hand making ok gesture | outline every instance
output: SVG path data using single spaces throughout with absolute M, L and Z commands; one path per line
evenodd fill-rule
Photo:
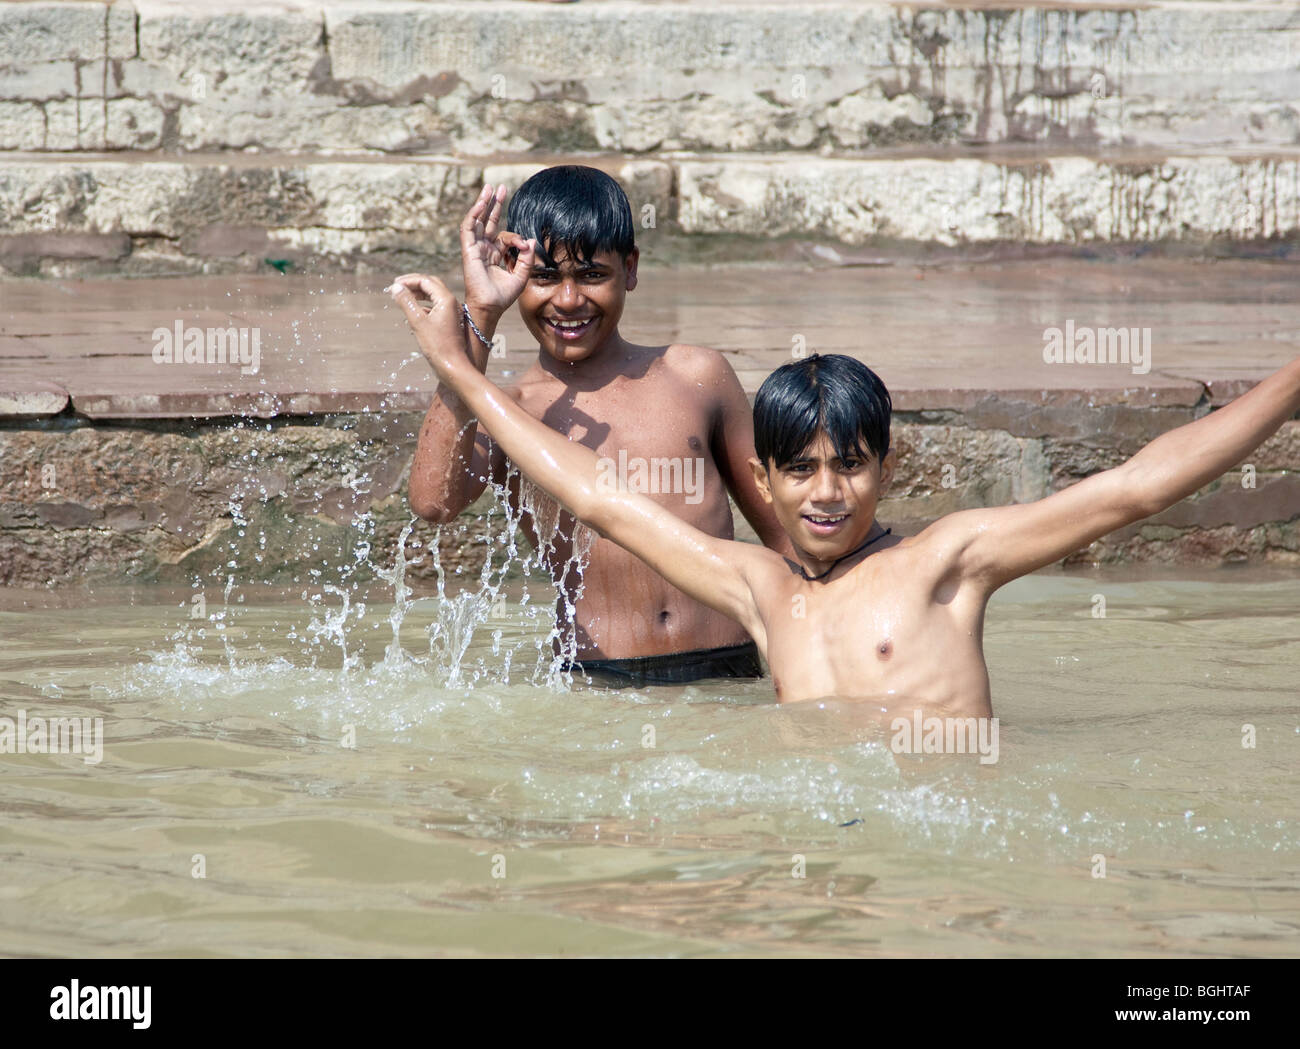
M 504 185 L 495 188 L 490 184 L 486 184 L 460 226 L 460 238 L 467 307 L 473 312 L 495 321 L 521 294 L 531 274 L 533 255 L 528 241 L 509 231 L 500 231 L 499 225 L 507 191 Z

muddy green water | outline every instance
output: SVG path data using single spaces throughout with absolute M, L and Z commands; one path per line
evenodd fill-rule
M 1267 956 L 1300 954 L 1300 580 L 1269 579 L 1230 573 L 1188 581 L 1039 575 L 1004 589 L 991 607 L 986 642 L 1001 743 L 996 765 L 965 758 L 901 757 L 839 710 L 774 705 L 767 682 L 637 690 L 555 689 L 531 681 L 543 637 L 513 599 L 474 634 L 453 687 L 429 652 L 437 601 L 419 600 L 400 623 L 402 658 L 391 649 L 391 595 L 371 594 L 364 614 L 331 638 L 321 609 L 293 595 L 241 589 L 215 622 L 191 620 L 185 592 L 0 593 L 0 715 L 103 717 L 104 760 L 89 765 L 80 754 L 0 754 L 0 953 L 11 955 L 662 955 Z M 1106 596 L 1106 618 L 1093 617 L 1095 593 Z

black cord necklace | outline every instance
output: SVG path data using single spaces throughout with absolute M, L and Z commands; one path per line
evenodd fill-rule
M 873 538 L 866 541 L 852 551 L 835 560 L 826 571 L 815 576 L 809 576 L 802 565 L 794 562 L 789 562 L 797 568 L 802 576 L 806 581 L 817 581 L 827 577 L 842 562 L 854 556 L 892 532 L 892 527 Z

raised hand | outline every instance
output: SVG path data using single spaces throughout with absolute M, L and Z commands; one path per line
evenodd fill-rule
M 452 293 L 439 278 L 416 274 L 408 274 L 397 278 L 387 290 L 403 310 L 423 354 L 433 366 L 442 380 L 449 381 L 459 369 L 476 366 L 467 353 L 465 327 L 461 307 Z M 428 300 L 428 307 L 420 305 L 416 292 Z
M 460 226 L 463 273 L 466 290 L 466 303 L 471 310 L 493 315 L 494 319 L 508 309 L 523 291 L 533 267 L 532 243 L 508 231 L 500 231 L 499 224 L 507 193 L 505 186 L 494 187 L 487 183 Z

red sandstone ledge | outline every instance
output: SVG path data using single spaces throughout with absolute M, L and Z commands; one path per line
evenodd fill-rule
M 1096 408 L 1177 408 L 1224 403 L 1300 353 L 1300 304 L 1293 267 L 1276 262 L 1151 260 L 1114 262 L 1071 260 L 881 267 L 642 270 L 640 286 L 629 295 L 621 330 L 627 338 L 644 343 L 691 342 L 725 352 L 751 397 L 767 373 L 800 352 L 850 353 L 881 373 L 900 412 L 957 411 L 1023 435 L 1075 429 L 1077 410 Z M 87 281 L 49 280 L 0 282 L 0 417 L 34 418 L 72 411 L 91 420 L 290 415 L 424 410 L 435 384 L 399 312 L 382 291 L 386 276 L 283 276 L 272 272 L 259 275 Z M 1043 354 L 1057 328 L 1062 344 L 1085 345 L 1090 331 L 1129 329 L 1136 357 L 1128 363 L 1047 363 Z M 490 361 L 489 373 L 500 382 L 522 373 L 538 351 L 514 310 L 501 325 L 506 352 Z M 175 342 L 199 337 L 207 354 L 208 329 L 215 331 L 213 357 L 225 347 L 226 363 L 168 363 Z

